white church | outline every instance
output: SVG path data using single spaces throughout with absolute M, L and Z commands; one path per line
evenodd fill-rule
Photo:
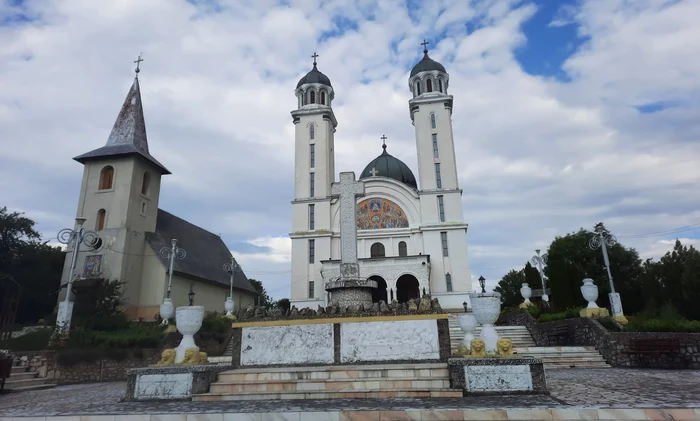
M 452 96 L 448 94 L 449 75 L 441 64 L 431 59 L 426 48 L 422 59 L 412 69 L 408 83 L 413 96 L 409 101 L 409 112 L 415 131 L 418 166 L 417 178 L 405 163 L 389 154 L 385 143 L 382 153 L 367 164 L 358 179 L 365 183 L 365 195 L 357 200 L 357 246 L 361 277 L 376 281 L 380 287 L 373 292 L 373 301 L 402 302 L 427 294 L 438 298 L 444 309 L 460 309 L 472 288 L 466 237 L 468 226 L 464 221 L 452 129 Z M 334 140 L 337 123 L 332 106 L 335 94 L 329 78 L 318 70 L 314 54 L 313 69 L 298 82 L 295 92 L 298 99 L 297 109 L 291 112 L 295 126 L 295 194 L 293 202 L 291 303 L 298 308 L 328 305 L 328 295 L 324 284 L 339 278 L 340 256 L 340 220 L 338 199 L 331 197 L 331 185 L 336 179 Z

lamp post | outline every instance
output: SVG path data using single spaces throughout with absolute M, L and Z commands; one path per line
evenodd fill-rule
M 547 264 L 548 256 L 547 254 L 540 255 L 540 248 L 536 250 L 536 255 L 532 257 L 532 264 L 536 265 L 541 279 L 543 291 L 542 298 L 543 302 L 548 302 L 549 298 L 546 292 L 546 282 L 543 273 L 543 266 Z
M 484 293 L 486 293 L 485 288 L 485 283 L 486 279 L 482 276 L 480 276 L 478 280 L 482 290 L 481 292 Z
M 186 251 L 183 249 L 177 246 L 178 240 L 176 239 L 171 239 L 171 247 L 169 248 L 165 247 L 161 248 L 159 252 L 160 256 L 169 260 L 168 283 L 166 296 L 160 307 L 160 315 L 163 321 L 162 324 L 167 325 L 169 319 L 173 316 L 174 308 L 171 297 L 171 290 L 174 262 L 175 258 L 182 260 L 186 257 Z
M 194 305 L 194 301 L 195 293 L 193 289 L 193 285 L 191 283 L 190 287 L 190 291 L 188 294 L 189 302 L 189 306 L 193 306 Z
M 466 301 L 464 302 L 463 303 L 464 312 L 467 313 L 468 311 L 468 304 Z
M 80 246 L 81 243 L 96 250 L 101 247 L 102 241 L 97 233 L 84 228 L 84 223 L 87 219 L 80 216 L 75 219 L 77 225 L 76 229 L 62 229 L 58 234 L 57 238 L 60 243 L 68 245 L 72 244 L 73 251 L 66 289 L 65 299 L 59 305 L 56 327 L 57 329 L 65 332 L 69 331 L 72 316 L 73 304 L 70 300 L 74 274 L 77 263 Z
M 234 273 L 240 269 L 239 265 L 238 265 L 233 256 L 231 256 L 231 262 L 223 264 L 223 268 L 225 272 L 229 273 L 230 286 L 230 290 L 229 297 L 226 299 L 225 304 L 226 316 L 232 316 L 234 308 L 233 295 L 233 285 Z
M 608 232 L 605 228 L 602 223 L 598 223 L 595 227 L 595 235 L 589 240 L 589 246 L 593 251 L 601 247 L 610 287 L 609 299 L 613 316 L 618 322 L 623 323 L 627 322 L 626 318 L 624 317 L 620 295 L 621 294 L 615 292 L 614 284 L 610 269 L 610 265 L 607 251 L 607 247 L 613 247 L 617 242 L 616 237 Z

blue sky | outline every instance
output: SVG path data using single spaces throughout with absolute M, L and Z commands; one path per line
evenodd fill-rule
M 473 276 L 484 275 L 492 287 L 508 269 L 519 267 L 553 238 L 602 221 L 628 245 L 637 248 L 643 257 L 657 257 L 672 247 L 675 236 L 690 244 L 700 244 L 700 231 L 694 227 L 678 231 L 672 229 L 700 223 L 700 151 L 698 26 L 693 17 L 700 16 L 699 1 L 638 0 L 542 1 L 502 0 L 409 2 L 396 0 L 185 1 L 181 0 L 123 1 L 106 4 L 71 0 L 0 0 L 0 203 L 34 218 L 46 239 L 73 222 L 83 166 L 70 158 L 103 145 L 133 78 L 133 60 L 143 52 L 140 77 L 151 153 L 174 173 L 163 180 L 160 207 L 216 233 L 220 233 L 249 276 L 262 280 L 274 297 L 288 296 L 290 280 L 289 252 L 293 167 L 293 127 L 289 113 L 296 105 L 293 90 L 299 78 L 311 68 L 311 53 L 319 52 L 319 68 L 331 78 L 336 92 L 336 171 L 359 171 L 381 151 L 381 134 L 387 134 L 390 151 L 417 172 L 414 135 L 408 112 L 408 71 L 422 55 L 420 41 L 430 40 L 430 55 L 447 67 L 454 104 L 453 126 Z

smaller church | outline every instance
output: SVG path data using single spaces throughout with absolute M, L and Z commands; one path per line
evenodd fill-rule
M 101 240 L 98 248 L 90 249 L 82 243 L 74 273 L 74 283 L 77 288 L 82 280 L 99 278 L 124 281 L 125 310 L 131 319 L 154 320 L 167 293 L 170 262 L 161 250 L 171 248 L 171 239 L 178 239 L 177 246 L 186 252 L 184 259 L 174 258 L 171 291 L 171 297 L 176 307 L 189 304 L 189 292 L 194 292 L 194 303 L 205 307 L 208 312 L 224 312 L 224 303 L 230 291 L 230 275 L 222 267 L 232 260 L 231 253 L 220 237 L 158 207 L 162 176 L 170 174 L 167 168 L 149 153 L 138 75 L 138 65 L 135 78 L 105 145 L 99 148 L 75 157 L 84 167 L 76 216 L 85 218 L 84 229 L 96 232 Z M 255 300 L 256 292 L 240 268 L 233 273 L 233 301 L 236 309 L 247 306 Z M 72 246 L 69 246 L 62 277 L 59 301 L 64 299 L 72 258 Z

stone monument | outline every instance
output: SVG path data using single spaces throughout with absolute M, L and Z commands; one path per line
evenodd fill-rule
M 364 196 L 364 184 L 356 180 L 354 172 L 340 172 L 340 182 L 333 182 L 331 189 L 332 197 L 340 199 L 340 224 L 341 254 L 340 275 L 338 279 L 326 282 L 325 288 L 331 295 L 330 300 L 341 307 L 358 307 L 362 305 L 366 307 L 372 305 L 372 289 L 377 287 L 377 282 L 361 277 L 357 256 L 357 237 L 356 204 L 357 197 Z

